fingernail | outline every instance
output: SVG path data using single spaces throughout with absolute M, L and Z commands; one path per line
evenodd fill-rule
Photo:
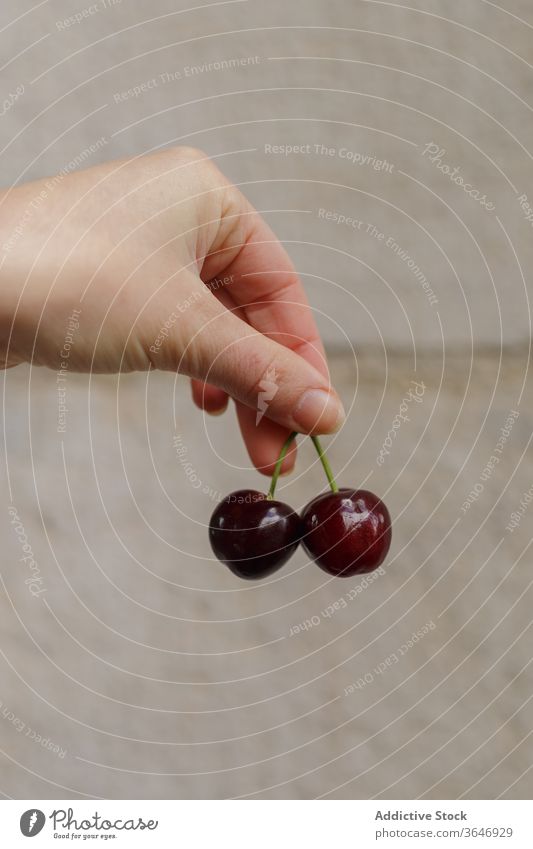
M 216 409 L 206 410 L 207 414 L 214 417 L 220 416 L 224 414 L 226 412 L 228 405 L 226 402 L 222 407 Z
M 345 411 L 337 396 L 326 391 L 320 390 L 307 390 L 301 397 L 294 410 L 292 416 L 297 427 L 305 432 L 320 433 L 330 433 L 339 429 L 345 421 Z

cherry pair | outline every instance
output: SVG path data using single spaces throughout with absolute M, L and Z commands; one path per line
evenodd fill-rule
M 292 433 L 283 447 L 273 475 L 269 493 L 265 494 L 252 490 L 241 490 L 229 495 L 217 506 L 210 520 L 209 535 L 212 548 L 216 556 L 241 578 L 250 579 L 264 578 L 279 569 L 292 555 L 300 542 L 309 556 L 326 572 L 332 575 L 345 577 L 373 571 L 384 561 L 391 544 L 391 520 L 387 507 L 378 497 L 369 491 L 337 487 L 328 462 L 317 437 L 312 438 L 329 481 L 332 491 L 317 496 L 305 507 L 300 516 L 288 505 L 273 498 L 284 457 L 296 434 Z

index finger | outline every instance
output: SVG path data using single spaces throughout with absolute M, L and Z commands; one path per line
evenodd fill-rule
M 224 273 L 230 280 L 229 288 L 232 299 L 241 310 L 249 324 L 260 332 L 296 352 L 329 378 L 329 374 L 323 344 L 300 278 L 283 246 L 266 222 L 250 205 L 240 219 L 241 245 L 235 245 L 237 254 L 224 269 Z

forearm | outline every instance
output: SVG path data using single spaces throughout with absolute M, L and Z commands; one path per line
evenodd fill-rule
M 50 237 L 52 213 L 45 179 L 14 188 L 3 190 L 0 194 L 0 361 L 7 365 L 13 365 L 28 359 L 27 355 L 44 301 L 43 277 L 52 272 L 47 256 L 46 247 Z

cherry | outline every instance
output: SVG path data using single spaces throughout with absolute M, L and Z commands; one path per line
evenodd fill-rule
M 322 569 L 332 575 L 345 577 L 372 571 L 384 561 L 391 544 L 391 519 L 386 506 L 376 495 L 368 491 L 349 488 L 339 489 L 317 436 L 311 436 L 332 490 L 316 497 L 304 509 L 301 518 L 288 505 L 274 499 L 275 490 L 285 455 L 297 434 L 293 431 L 284 443 L 275 468 L 268 495 L 252 490 L 241 490 L 228 495 L 215 510 L 210 520 L 209 531 L 210 542 L 215 555 L 237 575 L 248 580 L 266 577 L 281 567 L 293 553 L 301 540 L 306 551 Z
M 306 506 L 302 513 L 302 543 L 305 550 L 323 570 L 332 575 L 346 577 L 373 571 L 384 561 L 391 544 L 391 520 L 387 507 L 376 495 L 369 491 L 344 488 L 319 495 Z
M 299 517 L 290 506 L 254 490 L 240 490 L 229 495 L 217 506 L 210 520 L 209 535 L 211 546 L 217 558 L 227 565 L 234 574 L 244 579 L 260 579 L 272 574 L 288 560 L 298 546 L 301 530 Z

